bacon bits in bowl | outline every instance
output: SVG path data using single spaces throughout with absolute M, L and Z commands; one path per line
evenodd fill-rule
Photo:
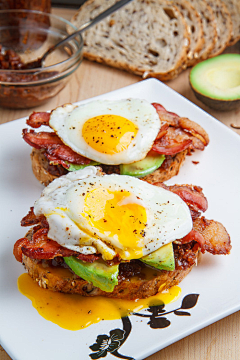
M 82 59 L 83 41 L 81 35 L 77 36 L 62 47 L 60 47 L 47 57 L 43 67 L 35 68 L 28 68 L 27 64 L 40 58 L 48 49 L 68 35 L 66 29 L 66 25 L 70 26 L 74 32 L 77 28 L 64 19 L 54 15 L 37 11 L 29 10 L 0 10 L 0 106 L 11 108 L 28 108 L 37 106 L 45 102 L 56 95 L 63 89 L 73 73 L 80 66 Z

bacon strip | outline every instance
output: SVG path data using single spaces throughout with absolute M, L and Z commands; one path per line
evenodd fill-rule
M 188 234 L 180 240 L 181 244 L 190 243 L 188 242 L 195 241 L 200 245 L 201 249 L 204 249 L 205 240 L 203 236 L 198 232 L 194 230 L 191 230 L 189 234 Z
M 161 105 L 157 103 L 152 103 L 158 113 L 159 117 L 163 124 L 163 126 L 167 124 L 169 128 L 165 134 L 161 134 L 161 129 L 154 143 L 152 150 L 162 154 L 169 155 L 174 155 L 179 152 L 187 148 L 191 150 L 204 150 L 204 147 L 209 143 L 209 139 L 208 135 L 204 129 L 198 124 L 192 121 L 187 118 L 183 118 L 174 113 L 168 111 Z M 189 141 L 187 144 L 187 140 Z
M 198 232 L 203 236 L 204 240 L 204 245 L 202 251 L 206 251 L 211 253 L 215 255 L 216 254 L 221 254 L 225 255 L 230 253 L 231 247 L 230 237 L 225 228 L 222 224 L 218 222 L 213 220 L 208 220 L 204 218 L 206 217 L 202 217 L 197 219 L 193 222 L 193 229 Z
M 33 112 L 27 120 L 26 123 L 33 128 L 38 128 L 43 125 L 49 126 L 50 114 L 51 113 L 43 112 Z
M 154 182 L 153 185 L 161 187 L 174 193 L 181 197 L 182 200 L 186 202 L 190 209 L 196 212 L 200 211 L 204 212 L 208 209 L 208 204 L 207 200 L 202 191 L 202 188 L 198 186 L 188 185 L 178 185 L 168 186 L 160 182 Z
M 225 228 L 222 224 L 216 221 L 212 220 L 208 220 L 204 217 L 200 217 L 193 221 L 193 230 L 189 231 L 191 232 L 181 239 L 175 242 L 178 243 L 184 244 L 192 241 L 196 241 L 199 245 L 203 254 L 206 251 L 214 255 L 225 255 L 230 253 L 231 247 L 230 237 Z
M 100 254 L 91 254 L 89 255 L 81 254 L 78 252 L 70 250 L 60 245 L 55 241 L 52 240 L 47 237 L 48 229 L 42 228 L 32 235 L 31 242 L 27 238 L 23 238 L 17 241 L 14 246 L 14 254 L 17 260 L 21 262 L 22 260 L 22 254 L 23 254 L 31 258 L 40 260 L 45 259 L 52 259 L 58 256 L 67 257 L 74 256 L 83 261 L 88 262 L 92 262 L 100 258 Z
M 23 129 L 23 138 L 28 144 L 37 149 L 41 149 L 41 148 L 45 149 L 47 154 L 51 155 L 65 161 L 76 164 L 89 164 L 91 160 L 84 157 L 80 155 L 75 152 L 69 147 L 63 143 L 61 139 L 53 132 L 40 132 L 38 133 L 32 130 L 28 131 L 27 129 Z
M 152 145 L 152 150 L 160 154 L 169 155 L 174 155 L 188 148 L 192 142 L 190 139 L 188 140 L 186 140 L 181 143 L 177 143 L 177 142 L 166 145 L 165 146 L 160 143 L 156 141 L 155 140 L 153 147 Z
M 30 226 L 38 224 L 41 224 L 42 226 L 43 227 L 48 228 L 48 223 L 44 215 L 36 216 L 33 210 L 34 208 L 35 207 L 30 207 L 30 209 L 28 213 L 21 221 L 21 226 L 26 227 L 26 226 Z

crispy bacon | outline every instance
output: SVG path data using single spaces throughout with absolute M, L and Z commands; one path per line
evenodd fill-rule
M 65 162 L 65 161 L 58 158 L 59 157 L 53 156 L 52 155 L 45 153 L 47 154 L 45 154 L 48 160 L 49 160 L 49 164 L 52 165 L 61 165 L 66 169 L 67 169 L 71 166 Z
M 40 132 L 38 133 L 33 130 L 23 129 L 23 139 L 31 146 L 37 149 L 42 149 L 40 148 L 46 149 L 51 148 L 51 146 L 59 144 L 65 146 L 62 141 L 58 136 L 58 135 L 53 132 Z
M 17 261 L 22 262 L 22 247 L 28 243 L 28 239 L 24 237 L 25 238 L 22 238 L 16 241 L 15 245 L 14 243 L 13 253 Z
M 21 221 L 21 226 L 26 227 L 26 226 L 30 226 L 38 224 L 42 225 L 40 226 L 43 227 L 48 228 L 48 223 L 45 216 L 44 215 L 36 216 L 33 210 L 35 208 L 31 207 L 28 213 Z
M 28 131 L 27 129 L 23 129 L 23 138 L 28 144 L 37 149 L 45 149 L 47 154 L 58 158 L 61 160 L 67 161 L 71 163 L 78 164 L 89 164 L 91 160 L 84 157 L 80 155 L 75 152 L 69 147 L 62 142 L 58 135 L 53 132 L 40 132 L 38 133 L 32 130 Z
M 160 154 L 167 155 L 174 155 L 188 148 L 192 142 L 189 138 L 188 140 L 185 140 L 181 143 L 176 142 L 172 142 L 167 145 L 165 145 L 161 144 L 158 140 L 154 142 L 154 145 L 152 146 L 152 150 Z
M 168 186 L 160 182 L 156 182 L 152 185 L 158 186 L 175 193 L 176 194 L 181 197 L 182 200 L 186 202 L 186 203 L 193 212 L 197 212 L 200 211 L 204 212 L 208 209 L 208 204 L 207 200 L 202 191 L 202 188 L 198 186 L 188 185 L 178 185 Z
M 196 241 L 199 245 L 203 254 L 206 251 L 214 255 L 219 254 L 225 255 L 230 253 L 231 247 L 230 237 L 225 228 L 222 224 L 216 221 L 212 220 L 208 220 L 204 217 L 200 217 L 193 221 L 193 230 L 189 231 L 191 232 L 181 239 L 176 241 L 176 243 L 186 244 L 192 241 Z
M 42 228 L 35 232 L 32 236 L 31 242 L 26 238 L 21 239 L 17 241 L 14 247 L 14 254 L 17 260 L 21 261 L 22 257 L 22 253 L 27 256 L 33 259 L 39 259 L 37 260 L 46 259 L 52 259 L 58 256 L 66 257 L 70 256 L 74 256 L 83 261 L 88 262 L 92 262 L 98 259 L 100 256 L 99 254 L 95 254 L 87 255 L 78 253 L 80 252 L 70 250 L 60 245 L 55 241 L 48 238 L 47 236 L 48 232 L 48 228 Z
M 174 113 L 168 111 L 161 105 L 156 103 L 152 103 L 158 113 L 160 119 L 163 124 L 163 126 L 167 125 L 168 129 L 163 133 L 161 128 L 152 148 L 152 150 L 161 154 L 170 155 L 174 155 L 186 149 L 193 150 L 197 149 L 200 150 L 204 150 L 204 147 L 209 143 L 209 139 L 208 135 L 204 129 L 198 124 L 186 118 L 183 118 Z
M 38 128 L 43 125 L 49 126 L 50 114 L 51 113 L 43 112 L 33 112 L 27 120 L 26 123 L 33 128 Z
M 202 249 L 203 253 L 205 251 L 209 252 L 213 254 L 223 254 L 225 255 L 230 253 L 231 247 L 230 237 L 225 228 L 222 224 L 216 221 L 212 220 L 208 220 L 204 217 L 200 217 L 193 222 L 193 229 L 198 232 L 203 236 L 204 240 L 204 245 Z
M 191 230 L 189 234 L 188 234 L 180 240 L 180 243 L 183 244 L 188 243 L 192 241 L 196 241 L 202 249 L 204 249 L 204 245 L 205 241 L 204 237 L 198 232 L 194 230 Z

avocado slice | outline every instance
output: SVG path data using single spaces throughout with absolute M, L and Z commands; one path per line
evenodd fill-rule
M 121 164 L 120 167 L 120 174 L 123 175 L 128 175 L 138 177 L 138 178 L 143 177 L 148 175 L 157 169 L 161 166 L 165 158 L 165 156 L 161 154 L 151 151 L 144 159 L 130 164 Z
M 69 163 L 70 162 L 65 161 L 68 166 L 69 164 L 69 168 L 66 170 L 71 171 L 75 171 L 83 169 L 88 166 L 90 166 L 99 165 L 100 163 L 92 161 L 88 164 L 81 165 Z
M 240 106 L 240 54 L 224 54 L 206 60 L 195 65 L 190 72 L 190 84 L 195 95 L 198 99 L 211 108 L 219 110 L 231 110 Z
M 118 275 L 119 269 L 118 265 L 109 266 L 101 260 L 97 260 L 92 263 L 83 262 L 75 257 L 72 256 L 68 257 L 64 257 L 65 263 L 73 270 L 75 274 L 79 276 L 85 280 L 92 283 L 95 286 L 106 292 L 113 292 L 114 288 L 118 283 Z
M 175 263 L 173 247 L 172 243 L 170 243 L 163 246 L 157 250 L 141 258 L 140 260 L 148 265 L 149 265 L 158 269 L 163 270 L 173 271 L 175 268 Z

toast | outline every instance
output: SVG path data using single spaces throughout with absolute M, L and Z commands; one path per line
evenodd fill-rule
M 40 183 L 46 186 L 56 178 L 68 172 L 60 165 L 56 168 L 61 169 L 61 175 L 56 173 L 56 169 L 54 166 L 55 174 L 53 174 L 49 168 L 49 165 L 43 151 L 33 148 L 30 156 L 31 156 L 32 169 L 35 176 Z M 163 182 L 178 174 L 180 168 L 184 162 L 185 158 L 187 154 L 187 150 L 185 150 L 172 157 L 168 156 L 165 162 L 160 168 L 156 170 L 152 173 L 142 178 L 141 179 L 151 183 L 156 182 Z M 119 173 L 119 166 L 103 165 L 102 166 L 103 171 L 107 174 L 115 173 Z
M 114 298 L 125 299 L 147 298 L 168 289 L 173 286 L 179 284 L 193 268 L 197 261 L 198 254 L 193 252 L 193 256 L 196 258 L 196 262 L 191 265 L 187 268 L 183 270 L 165 271 L 161 271 L 153 270 L 151 279 L 147 279 L 142 276 L 134 277 L 134 281 L 131 281 L 130 277 L 122 278 L 112 292 L 106 292 L 92 285 L 92 284 L 77 276 L 68 269 L 49 265 L 45 261 L 44 265 L 40 262 L 23 255 L 22 262 L 31 278 L 38 283 L 40 287 L 54 291 L 73 294 L 77 294 L 83 296 L 102 296 Z

